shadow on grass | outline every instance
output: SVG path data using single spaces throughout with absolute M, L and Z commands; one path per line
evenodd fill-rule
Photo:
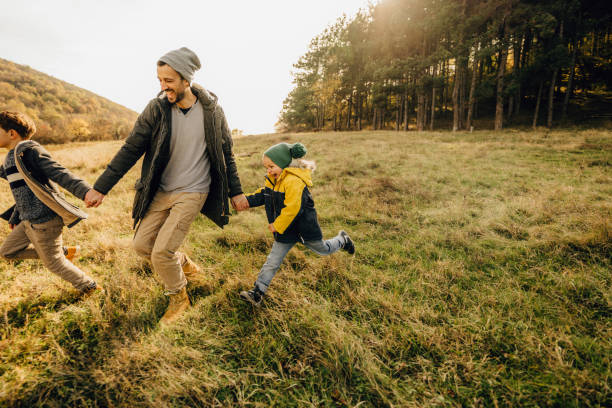
M 144 277 L 148 277 L 153 275 L 153 271 L 150 264 L 147 262 L 142 262 L 142 264 L 137 266 L 131 267 L 129 271 L 137 275 Z
M 271 245 L 267 238 L 261 237 L 249 237 L 245 238 L 228 236 L 224 235 L 217 238 L 215 241 L 217 245 L 224 249 L 235 249 L 242 253 L 249 253 L 253 252 L 260 253 L 267 253 Z
M 15 306 L 7 310 L 5 319 L 2 319 L 4 324 L 19 328 L 26 326 L 31 320 L 39 318 L 45 312 L 58 312 L 67 306 L 78 302 L 83 297 L 77 292 L 65 296 L 57 297 L 41 297 L 37 299 L 26 299 L 17 303 Z

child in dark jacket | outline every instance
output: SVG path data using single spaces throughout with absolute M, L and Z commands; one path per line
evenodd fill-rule
M 342 249 L 353 255 L 355 251 L 354 243 L 345 231 L 340 231 L 336 237 L 324 241 L 309 188 L 313 186 L 311 175 L 315 167 L 313 162 L 298 159 L 305 155 L 307 149 L 300 143 L 293 144 L 281 143 L 271 147 L 264 152 L 263 165 L 267 171 L 264 187 L 247 196 L 249 207 L 254 207 L 264 205 L 269 223 L 268 228 L 274 235 L 275 240 L 270 253 L 258 276 L 253 289 L 239 293 L 242 299 L 258 306 L 287 253 L 297 242 L 301 242 L 308 248 L 321 255 L 328 255 Z
M 0 216 L 8 220 L 12 231 L 0 247 L 0 256 L 9 259 L 40 259 L 48 269 L 70 283 L 83 294 L 89 294 L 101 288 L 93 279 L 69 261 L 75 254 L 77 248 L 73 247 L 68 248 L 62 247 L 62 229 L 65 224 L 71 227 L 88 216 L 82 211 L 65 200 L 50 180 L 53 180 L 79 198 L 83 199 L 90 188 L 87 183 L 71 174 L 68 170 L 52 159 L 48 152 L 36 142 L 29 140 L 37 129 L 31 119 L 22 113 L 3 111 L 0 115 L 0 147 L 7 148 L 9 152 L 0 168 L 0 177 L 7 179 L 16 204 Z

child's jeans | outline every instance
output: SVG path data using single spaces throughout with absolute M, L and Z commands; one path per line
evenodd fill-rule
M 60 217 L 56 217 L 49 221 L 37 224 L 32 224 L 28 221 L 23 221 L 17 224 L 0 247 L 0 255 L 8 259 L 18 260 L 27 259 L 40 259 L 49 270 L 72 284 L 77 290 L 84 290 L 92 285 L 93 279 L 65 258 L 62 245 L 62 235 L 63 223 Z
M 296 243 L 283 243 L 275 241 L 265 263 L 262 267 L 255 283 L 259 290 L 265 293 L 286 255 Z M 320 255 L 329 255 L 337 251 L 343 247 L 344 243 L 344 238 L 340 235 L 328 240 L 308 241 L 304 242 L 305 246 Z

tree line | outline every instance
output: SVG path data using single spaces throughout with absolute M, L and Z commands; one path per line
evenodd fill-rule
M 493 128 L 497 130 L 509 125 L 554 126 L 600 118 L 612 120 L 612 11 L 610 0 L 559 0 L 555 1 L 499 0 L 383 0 L 350 18 L 343 16 L 312 40 L 307 51 L 294 66 L 294 87 L 284 101 L 277 126 L 280 131 L 388 129 L 404 130 Z

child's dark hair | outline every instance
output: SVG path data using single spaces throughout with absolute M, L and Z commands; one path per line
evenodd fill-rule
M 36 131 L 36 127 L 34 123 L 31 118 L 24 114 L 19 112 L 3 111 L 0 114 L 0 127 L 8 132 L 11 129 L 16 131 L 22 139 L 30 139 L 34 135 Z

